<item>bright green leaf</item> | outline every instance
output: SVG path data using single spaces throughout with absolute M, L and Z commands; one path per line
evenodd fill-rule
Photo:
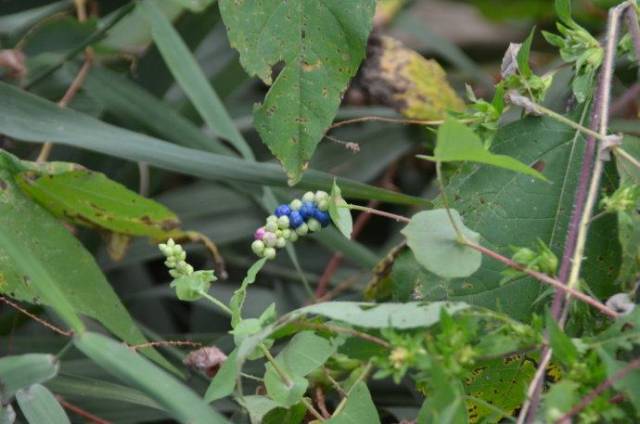
M 295 375 L 305 376 L 323 365 L 326 361 L 335 351 L 335 346 L 328 340 L 309 331 L 303 331 L 295 335 L 283 350 L 276 358 L 282 361 L 286 370 Z
M 53 355 L 43 354 L 23 354 L 25 355 L 7 356 L 0 358 L 0 403 L 4 404 L 10 401 L 17 391 L 28 387 L 35 384 L 44 382 L 52 378 L 57 374 L 59 367 L 59 362 Z
M 21 390 L 16 393 L 16 398 L 22 412 L 30 424 L 39 424 L 43 423 L 56 424 L 65 424 L 70 422 L 64 410 L 52 393 L 46 388 L 39 384 L 35 384 L 26 389 Z
M 266 258 L 262 258 L 254 263 L 249 269 L 239 289 L 236 290 L 230 300 L 229 305 L 232 312 L 231 323 L 232 327 L 234 327 L 239 323 L 242 318 L 241 316 L 242 310 L 246 296 L 248 286 L 254 282 L 258 273 L 263 267 L 267 260 Z
M 437 209 L 439 210 L 423 211 L 413 216 L 410 223 L 401 231 L 407 238 L 407 244 L 414 254 L 418 262 L 428 270 L 445 278 L 456 278 L 470 276 L 480 267 L 482 260 L 482 254 L 478 251 L 462 244 L 459 240 L 446 209 Z M 451 217 L 466 239 L 478 244 L 481 236 L 465 227 L 459 214 L 456 210 L 450 210 Z
M 431 423 L 446 424 L 466 424 L 468 421 L 464 398 L 464 391 L 460 382 L 447 376 L 443 371 L 442 366 L 434 366 L 431 375 L 430 387 L 433 387 L 423 404 L 418 415 L 418 424 L 427 424 Z
M 548 311 L 547 316 L 547 329 L 550 343 L 555 359 L 570 368 L 578 359 L 578 351 L 571 339 L 566 333 L 565 334 Z
M 553 422 L 558 420 L 578 402 L 579 398 L 578 394 L 579 386 L 578 384 L 570 380 L 563 380 L 551 386 L 550 390 L 545 394 L 544 399 L 545 418 L 547 422 Z
M 529 58 L 532 40 L 535 33 L 535 28 L 533 28 L 528 36 L 521 46 L 517 53 L 516 57 L 518 68 L 519 73 L 525 78 L 532 77 L 533 73 L 529 65 Z
M 237 361 L 237 352 L 235 349 L 227 358 L 220 368 L 211 382 L 204 396 L 205 401 L 210 402 L 229 396 L 233 391 L 240 372 Z
M 546 177 L 531 167 L 507 155 L 494 154 L 484 148 L 482 141 L 471 129 L 453 119 L 449 119 L 438 129 L 437 138 L 437 142 L 433 157 L 419 155 L 419 157 L 441 162 L 465 161 L 488 164 L 497 167 L 508 169 L 512 171 L 528 175 L 547 181 Z
M 269 91 L 263 103 L 256 108 L 254 116 L 255 125 L 265 144 L 282 163 L 292 184 L 298 182 L 320 140 L 331 123 L 338 109 L 342 94 L 363 58 L 375 7 L 374 0 L 300 0 L 293 3 L 281 0 L 271 0 L 260 2 L 248 0 L 219 0 L 220 12 L 227 28 L 231 45 L 239 51 L 241 63 L 250 75 L 258 75 L 266 84 L 271 84 L 272 66 L 282 61 L 285 65 Z
M 341 190 L 334 179 L 333 187 L 332 185 L 329 207 L 329 213 L 332 221 L 338 229 L 346 238 L 350 239 L 353 229 L 353 221 L 351 213 L 347 206 L 347 202 L 342 197 Z
M 358 382 L 350 391 L 344 409 L 330 419 L 325 421 L 326 424 L 360 424 L 364 423 L 371 424 L 379 424 L 380 420 L 377 411 L 365 382 Z
M 308 380 L 301 376 L 297 375 L 291 375 L 288 377 L 292 380 L 288 383 L 285 383 L 280 375 L 275 370 L 271 364 L 267 364 L 264 376 L 264 383 L 268 394 L 270 398 L 277 402 L 280 406 L 288 408 L 294 405 L 300 401 L 307 389 L 309 384 Z

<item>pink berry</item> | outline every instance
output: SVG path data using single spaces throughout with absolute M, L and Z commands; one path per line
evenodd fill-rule
M 256 240 L 261 240 L 263 239 L 265 234 L 266 234 L 266 231 L 264 227 L 261 227 L 257 229 L 254 236 Z

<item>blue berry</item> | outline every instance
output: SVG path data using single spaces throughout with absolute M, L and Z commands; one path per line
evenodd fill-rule
M 300 212 L 296 211 L 291 211 L 289 218 L 290 226 L 295 229 L 296 229 L 301 226 L 304 222 L 304 220 Z
M 303 202 L 303 204 L 299 211 L 301 215 L 305 221 L 310 218 L 314 217 L 315 212 L 317 208 L 316 207 L 312 202 Z
M 288 206 L 290 205 L 282 204 L 278 206 L 275 211 L 275 214 L 277 217 L 286 216 L 290 215 L 291 211 L 291 208 Z
M 314 213 L 313 218 L 314 218 L 321 223 L 322 227 L 327 227 L 330 223 L 331 221 L 329 213 L 325 211 L 322 211 L 318 209 L 316 209 Z

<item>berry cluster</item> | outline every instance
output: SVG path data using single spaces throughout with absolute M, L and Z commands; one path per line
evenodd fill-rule
M 303 236 L 311 232 L 315 232 L 329 225 L 331 221 L 328 211 L 330 199 L 329 194 L 323 191 L 317 191 L 316 193 L 310 192 L 305 193 L 301 199 L 295 199 L 289 204 L 278 205 L 273 215 L 267 217 L 266 224 L 255 231 L 255 239 L 251 247 L 256 256 L 274 259 L 276 255 L 276 249 L 285 247 L 287 242 L 295 242 L 299 236 Z

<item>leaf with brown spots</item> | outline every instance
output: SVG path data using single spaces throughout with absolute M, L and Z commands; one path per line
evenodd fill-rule
M 324 133 L 331 123 L 337 111 L 343 93 L 365 55 L 366 42 L 371 28 L 375 5 L 375 0 L 298 0 L 294 1 L 278 0 L 220 0 L 220 9 L 232 46 L 239 51 L 241 64 L 250 75 L 258 76 L 267 84 L 272 85 L 272 67 L 282 61 L 285 65 L 267 94 L 263 104 L 257 106 L 254 115 L 255 125 L 263 141 L 280 161 L 288 175 L 290 184 L 298 183 Z

